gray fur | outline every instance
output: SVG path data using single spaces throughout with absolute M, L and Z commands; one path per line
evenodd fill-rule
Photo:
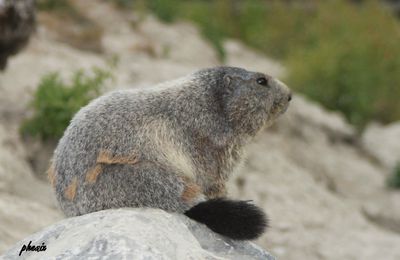
M 164 83 L 152 88 L 116 91 L 98 98 L 82 109 L 75 115 L 60 141 L 53 157 L 53 166 L 55 170 L 55 189 L 61 208 L 68 217 L 110 208 L 129 207 L 152 207 L 182 213 L 198 202 L 212 197 L 213 191 L 224 184 L 239 161 L 243 146 L 263 127 L 285 111 L 288 105 L 290 93 L 284 84 L 263 74 L 230 67 L 217 67 L 199 71 L 180 79 Z M 94 167 L 100 151 L 108 151 L 114 156 L 137 156 L 138 163 L 132 164 L 115 164 L 103 165 L 101 173 L 95 183 L 86 183 L 85 178 L 88 171 Z M 203 192 L 196 200 L 189 202 L 182 200 L 181 196 L 188 179 L 200 186 Z M 65 191 L 75 177 L 77 181 L 77 189 L 74 199 L 70 200 L 65 197 Z M 260 86 L 255 80 L 262 76 L 268 78 L 268 86 Z M 223 190 L 216 193 L 224 196 Z

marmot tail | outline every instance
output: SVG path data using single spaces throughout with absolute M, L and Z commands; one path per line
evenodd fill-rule
M 267 217 L 263 211 L 249 201 L 238 201 L 218 198 L 205 201 L 198 204 L 185 212 L 185 215 L 198 222 L 202 223 L 215 232 L 235 240 L 249 240 L 258 238 L 265 230 L 268 225 L 268 221 Z

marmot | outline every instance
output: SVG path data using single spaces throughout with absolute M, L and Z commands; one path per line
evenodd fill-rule
M 262 128 L 286 111 L 292 94 L 284 84 L 268 75 L 233 67 L 215 67 L 201 70 L 182 78 L 161 84 L 151 88 L 114 91 L 96 99 L 83 108 L 74 116 L 55 150 L 50 168 L 48 172 L 61 208 L 67 216 L 75 216 L 105 209 L 127 207 L 145 207 L 158 208 L 171 212 L 182 213 L 195 220 L 205 224 L 213 231 L 234 239 L 244 240 L 257 238 L 265 229 L 267 220 L 263 211 L 248 201 L 237 201 L 226 199 L 225 183 L 240 159 L 243 146 Z

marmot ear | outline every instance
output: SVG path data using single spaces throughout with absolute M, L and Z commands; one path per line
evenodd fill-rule
M 228 86 L 230 85 L 232 81 L 232 77 L 228 75 L 224 75 L 223 80 L 225 85 Z

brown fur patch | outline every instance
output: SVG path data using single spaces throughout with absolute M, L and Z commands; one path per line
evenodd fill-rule
M 53 188 L 55 187 L 56 174 L 54 162 L 53 164 L 52 162 L 48 170 L 47 169 L 47 173 L 48 179 L 50 183 Z
M 97 163 L 110 164 L 134 164 L 138 162 L 137 156 L 136 155 L 124 156 L 114 156 L 108 151 L 100 151 L 100 152 L 97 159 Z
M 74 177 L 73 179 L 66 189 L 65 188 L 64 194 L 67 199 L 71 201 L 73 201 L 75 197 L 76 193 L 77 186 L 78 182 L 77 181 L 77 177 Z
M 101 150 L 99 154 L 96 161 L 96 165 L 87 172 L 86 176 L 85 181 L 92 184 L 96 182 L 99 175 L 101 174 L 102 170 L 102 164 L 110 165 L 111 164 L 135 164 L 139 161 L 138 160 L 136 155 L 126 156 L 113 156 L 110 151 Z
M 187 181 L 186 179 L 188 178 L 184 178 L 185 186 L 185 187 L 181 195 L 181 197 L 184 201 L 189 203 L 196 199 L 197 198 L 202 194 L 202 190 L 201 187 L 193 182 Z
M 86 176 L 85 181 L 89 183 L 95 183 L 98 177 L 102 171 L 102 166 L 99 164 L 97 164 L 87 172 Z

